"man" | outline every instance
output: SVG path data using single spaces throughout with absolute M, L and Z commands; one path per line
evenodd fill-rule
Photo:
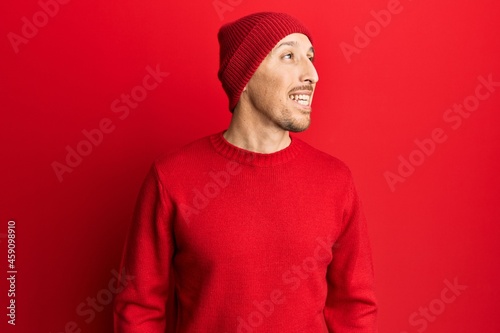
M 229 109 L 234 113 L 229 127 L 226 131 L 196 141 L 155 162 L 141 190 L 122 265 L 122 272 L 134 277 L 115 299 L 115 328 L 117 333 L 201 332 L 205 333 L 296 332 L 375 333 L 377 308 L 374 295 L 372 262 L 365 221 L 349 170 L 341 161 L 313 148 L 289 133 L 306 130 L 310 124 L 311 106 L 318 76 L 313 64 L 314 56 L 310 33 L 300 22 L 286 14 L 265 12 L 249 15 L 222 27 L 219 32 L 220 54 L 219 78 L 229 98 Z

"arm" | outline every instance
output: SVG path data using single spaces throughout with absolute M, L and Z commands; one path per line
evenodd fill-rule
M 153 165 L 143 184 L 138 199 L 131 228 L 127 240 L 121 266 L 121 272 L 133 277 L 116 297 L 114 305 L 114 317 L 115 333 L 162 333 L 166 332 L 167 323 L 172 328 L 174 318 L 173 277 L 171 264 L 174 251 L 174 243 L 171 228 L 172 205 L 160 182 L 157 169 Z
M 374 292 L 374 286 L 373 267 L 365 217 L 362 213 L 358 196 L 351 179 L 348 193 L 348 197 L 343 216 L 343 228 L 340 235 L 332 249 L 333 258 L 327 272 L 328 291 L 324 313 L 329 332 L 336 333 L 377 333 L 376 321 L 377 307 Z

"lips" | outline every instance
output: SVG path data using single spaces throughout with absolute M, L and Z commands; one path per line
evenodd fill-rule
M 303 86 L 298 86 L 291 90 L 288 95 L 291 100 L 300 105 L 303 107 L 310 108 L 310 106 L 312 102 L 312 97 L 314 89 L 315 88 L 311 85 L 301 85 Z

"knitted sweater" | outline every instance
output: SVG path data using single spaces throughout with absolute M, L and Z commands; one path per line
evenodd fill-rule
M 220 133 L 196 141 L 154 163 L 140 192 L 122 263 L 122 272 L 133 277 L 115 299 L 115 333 L 255 333 L 260 332 L 315 333 L 324 332 L 347 333 L 376 333 L 376 304 L 373 289 L 373 268 L 366 224 L 349 169 L 339 160 L 315 149 L 294 136 L 288 148 L 269 154 L 260 154 L 241 149 L 229 143 Z

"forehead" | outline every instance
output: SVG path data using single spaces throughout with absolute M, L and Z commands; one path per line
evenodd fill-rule
M 282 39 L 277 43 L 273 49 L 274 50 L 276 50 L 284 46 L 288 46 L 307 49 L 307 50 L 311 49 L 312 51 L 312 44 L 308 37 L 305 35 L 301 33 L 294 33 L 289 35 L 288 35 Z

